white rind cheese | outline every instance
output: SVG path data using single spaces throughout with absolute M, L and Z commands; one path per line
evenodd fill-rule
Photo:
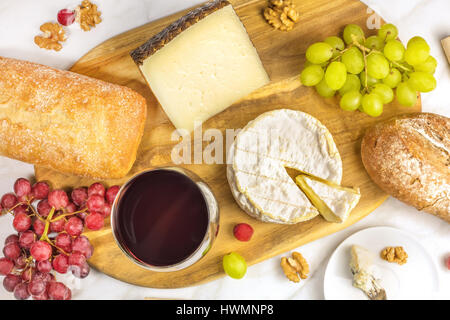
M 307 176 L 302 176 L 306 183 L 317 195 L 326 205 L 338 219 L 339 222 L 344 222 L 348 217 L 350 213 L 353 209 L 358 203 L 360 199 L 360 194 L 359 189 L 355 190 L 347 188 L 343 188 L 339 186 L 333 186 L 328 183 L 323 182 L 319 181 Z
M 286 167 L 309 173 L 320 178 L 339 184 L 342 178 L 342 163 L 338 150 L 328 129 L 312 116 L 302 112 L 284 109 L 264 113 L 249 123 L 238 135 L 229 153 L 227 175 L 233 195 L 240 206 L 249 214 L 263 221 L 290 224 L 308 220 L 320 214 L 286 171 Z
M 267 84 L 270 80 L 250 39 L 242 23 L 230 4 L 220 9 L 211 13 L 182 32 L 150 56 L 144 60 L 140 68 L 150 87 L 167 115 L 176 128 L 192 131 L 196 123 L 201 123 L 225 109 L 235 102 L 246 96 L 255 90 Z

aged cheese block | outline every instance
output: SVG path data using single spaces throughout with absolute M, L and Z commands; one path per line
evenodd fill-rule
M 359 201 L 360 197 L 359 189 L 354 189 L 342 187 L 331 182 L 318 179 L 305 175 L 300 175 L 296 177 L 296 182 L 312 203 L 318 210 L 321 215 L 329 222 L 342 223 L 347 219 L 350 213 Z
M 222 111 L 235 102 L 269 82 L 269 78 L 251 41 L 241 21 L 228 1 L 218 0 L 206 4 L 178 20 L 131 53 L 132 58 L 137 64 L 151 89 L 169 118 L 176 128 L 192 131 L 195 126 Z
M 328 129 L 313 117 L 303 112 L 285 109 L 264 113 L 249 123 L 237 136 L 229 152 L 227 176 L 234 197 L 243 210 L 250 215 L 263 221 L 290 224 L 308 220 L 318 215 L 318 211 L 312 204 L 286 171 L 286 167 L 305 172 L 336 184 L 340 184 L 342 177 L 342 163 L 338 150 Z

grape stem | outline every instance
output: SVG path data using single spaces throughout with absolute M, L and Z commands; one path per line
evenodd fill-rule
M 40 239 L 41 241 L 46 240 L 44 241 L 50 242 L 50 240 L 48 237 L 48 232 L 50 224 L 52 218 L 54 213 L 55 213 L 55 209 L 56 208 L 52 207 L 51 211 L 50 211 L 45 223 L 45 226 L 44 231 Z
M 54 222 L 64 218 L 68 216 L 70 216 L 75 215 L 79 213 L 83 213 L 87 211 L 87 208 L 85 208 L 83 209 L 75 212 L 69 213 L 68 213 L 60 215 L 54 219 L 51 220 L 51 222 Z
M 394 64 L 397 67 L 402 69 L 408 72 L 412 72 L 414 71 L 394 61 L 391 61 L 393 65 Z

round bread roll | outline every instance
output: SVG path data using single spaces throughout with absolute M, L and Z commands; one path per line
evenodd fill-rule
M 450 223 L 450 119 L 440 115 L 428 113 L 416 113 L 396 117 L 376 125 L 367 131 L 362 141 L 361 154 L 363 163 L 369 175 L 376 184 L 383 190 L 394 197 L 421 210 L 435 215 Z

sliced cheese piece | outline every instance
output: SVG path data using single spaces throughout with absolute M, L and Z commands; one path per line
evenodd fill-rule
M 308 220 L 318 215 L 318 211 L 302 191 L 298 187 L 285 170 L 286 166 L 311 173 L 322 178 L 339 184 L 342 178 L 342 162 L 336 146 L 330 133 L 317 119 L 303 112 L 285 109 L 264 113 L 249 123 L 237 136 L 229 152 L 227 175 L 233 195 L 240 206 L 250 215 L 263 221 L 290 224 Z
M 331 222 L 342 223 L 347 219 L 350 213 L 359 201 L 360 197 L 359 189 L 346 188 L 329 181 L 314 177 L 305 175 L 300 175 L 296 177 L 296 182 L 309 199 L 327 221 Z
M 167 115 L 176 128 L 191 131 L 198 125 L 270 81 L 256 50 L 251 41 L 242 23 L 229 2 L 222 0 L 217 0 L 208 3 L 183 17 L 131 53 L 134 60 L 138 65 L 148 84 Z
M 372 274 L 372 267 L 374 256 L 372 253 L 363 247 L 354 244 L 351 248 L 351 257 L 350 266 L 353 276 L 353 286 L 360 289 L 372 300 L 386 300 L 386 293 Z

